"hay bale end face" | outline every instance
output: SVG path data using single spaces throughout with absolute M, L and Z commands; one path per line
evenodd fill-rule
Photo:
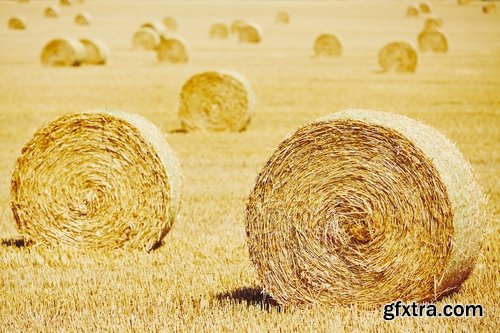
M 290 17 L 288 13 L 284 11 L 281 11 L 277 13 L 276 18 L 276 23 L 281 24 L 289 24 L 290 22 Z
M 209 34 L 210 38 L 215 39 L 227 39 L 229 36 L 229 30 L 227 26 L 223 23 L 215 23 L 210 27 Z
M 429 17 L 425 20 L 424 29 L 427 30 L 433 30 L 438 29 L 442 27 L 444 22 L 443 22 L 442 18 L 435 16 L 431 16 L 433 17 Z
M 26 22 L 26 18 L 23 16 L 17 15 L 9 19 L 8 24 L 8 28 L 12 30 L 25 30 L 27 26 Z
M 86 50 L 84 45 L 79 40 L 71 38 L 64 38 L 60 39 L 55 39 L 46 44 L 41 53 L 41 61 L 44 66 L 78 66 L 82 64 L 86 56 Z
M 430 30 L 423 30 L 418 36 L 418 40 L 419 50 L 423 52 L 429 52 L 444 53 L 448 51 L 448 44 L 446 36 L 438 30 L 434 29 Z
M 250 22 L 247 22 L 246 24 L 238 29 L 238 39 L 240 43 L 260 43 L 263 35 L 261 27 L 258 24 Z
M 392 42 L 383 47 L 379 52 L 378 57 L 378 61 L 384 72 L 394 71 L 400 73 L 411 73 L 415 72 L 417 65 L 417 53 L 411 45 L 405 42 Z
M 419 15 L 419 7 L 416 5 L 412 5 L 408 7 L 406 11 L 406 17 L 418 17 Z
M 167 29 L 172 31 L 176 31 L 178 26 L 177 22 L 174 18 L 170 16 L 167 16 L 163 18 L 162 22 L 163 24 Z
M 314 55 L 321 57 L 335 57 L 340 56 L 342 52 L 342 48 L 341 43 L 337 36 L 333 34 L 320 34 L 316 39 L 314 43 Z
M 83 12 L 81 13 L 76 15 L 74 20 L 75 24 L 83 26 L 87 26 L 91 24 L 92 20 L 92 16 L 87 12 Z
M 132 40 L 133 48 L 135 49 L 154 50 L 159 44 L 161 39 L 160 34 L 156 31 L 150 28 L 141 28 L 133 34 Z
M 428 14 L 432 12 L 432 8 L 430 3 L 426 1 L 422 1 L 424 2 L 420 2 L 419 5 L 420 11 L 423 13 Z
M 189 60 L 187 43 L 182 37 L 178 36 L 169 36 L 167 37 L 161 37 L 160 43 L 156 48 L 157 57 L 160 62 L 168 62 L 176 64 L 185 63 Z
M 279 303 L 286 306 L 304 306 L 309 304 L 378 306 L 395 301 L 426 301 L 435 300 L 459 286 L 471 272 L 479 253 L 489 217 L 486 211 L 486 200 L 470 166 L 452 142 L 436 130 L 422 123 L 394 114 L 363 110 L 345 110 L 305 126 L 281 143 L 259 175 L 246 206 L 246 230 L 249 253 L 264 289 Z
M 62 244 L 76 248 L 95 249 L 132 248 L 150 250 L 158 246 L 173 224 L 179 205 L 181 178 L 179 163 L 157 127 L 144 118 L 137 115 L 114 111 L 100 110 L 92 112 L 65 115 L 40 128 L 22 150 L 22 154 L 17 161 L 12 177 L 11 188 L 11 206 L 19 230 L 27 240 L 50 245 Z
M 245 130 L 250 121 L 250 115 L 255 103 L 255 96 L 249 83 L 243 76 L 238 73 L 230 71 L 210 71 L 195 75 L 188 80 L 182 88 L 180 96 L 180 102 L 179 115 L 183 129 L 189 131 L 198 130 L 239 132 Z
M 86 51 L 86 55 L 83 61 L 83 64 L 96 65 L 105 65 L 110 57 L 110 51 L 106 43 L 101 40 L 97 39 L 80 39 L 80 41 L 84 46 Z
M 56 18 L 60 16 L 60 8 L 57 6 L 53 5 L 48 7 L 44 10 L 44 17 L 49 18 Z
M 496 12 L 497 8 L 496 4 L 491 2 L 490 2 L 483 4 L 482 9 L 483 13 L 488 14 Z

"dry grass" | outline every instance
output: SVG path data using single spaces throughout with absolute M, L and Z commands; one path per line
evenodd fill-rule
M 415 43 L 425 17 L 410 19 L 403 17 L 408 3 L 401 1 L 364 1 L 266 3 L 262 2 L 228 2 L 92 1 L 67 7 L 58 20 L 43 19 L 43 9 L 54 1 L 0 2 L 2 48 L 10 52 L 0 52 L 0 141 L 0 238 L 10 238 L 18 235 L 9 205 L 11 174 L 22 147 L 42 123 L 65 113 L 107 107 L 145 115 L 161 128 L 182 163 L 185 183 L 179 218 L 165 239 L 165 245 L 148 254 L 140 251 L 82 252 L 55 248 L 0 246 L 0 331 L 73 331 L 90 332 L 105 328 L 117 331 L 280 331 L 419 331 L 498 331 L 498 262 L 500 251 L 499 119 L 500 109 L 500 29 L 497 13 L 483 15 L 479 1 L 460 7 L 453 1 L 433 1 L 433 12 L 445 20 L 450 49 L 446 54 L 420 53 L 418 69 L 413 75 L 380 75 L 376 52 L 391 40 L 408 40 Z M 486 309 L 486 319 L 404 318 L 384 323 L 380 310 L 364 311 L 351 307 L 316 307 L 311 309 L 282 311 L 260 294 L 261 287 L 247 253 L 243 219 L 244 203 L 252 188 L 258 172 L 287 134 L 319 117 L 350 107 L 356 107 L 391 111 L 422 120 L 441 131 L 454 142 L 473 166 L 485 191 L 490 197 L 490 206 L 495 220 L 475 269 L 459 290 L 438 303 L 482 303 Z M 192 74 L 214 68 L 229 68 L 242 73 L 252 85 L 259 100 L 249 127 L 242 133 L 167 133 L 181 126 L 177 115 L 179 90 Z M 113 54 L 112 62 L 105 66 L 47 68 L 40 65 L 39 52 L 47 41 L 59 35 L 63 27 L 67 35 L 81 37 L 82 28 L 73 24 L 74 15 L 84 10 L 91 12 L 95 19 L 87 34 L 106 40 Z M 178 20 L 180 33 L 191 43 L 190 63 L 184 66 L 159 65 L 153 52 L 132 52 L 130 38 L 139 24 L 169 14 Z M 231 22 L 236 18 L 252 20 L 262 25 L 266 36 L 259 45 L 238 44 L 234 38 L 215 42 L 206 34 L 212 22 Z M 322 31 L 332 31 L 343 38 L 343 57 L 311 59 L 313 39 Z M 19 13 L 27 17 L 30 28 L 21 33 L 7 30 L 7 19 Z M 293 23 L 285 27 L 275 24 L 275 13 L 285 9 L 293 19 Z

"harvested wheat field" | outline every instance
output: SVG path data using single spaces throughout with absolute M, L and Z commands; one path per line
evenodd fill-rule
M 484 1 L 471 1 L 465 6 L 456 0 L 428 1 L 432 16 L 420 10 L 421 1 L 372 0 L 332 1 L 70 1 L 70 6 L 61 6 L 57 19 L 46 19 L 43 10 L 62 1 L 0 1 L 0 137 L 3 145 L 0 154 L 0 332 L 188 331 L 193 332 L 499 332 L 500 178 L 500 11 L 483 12 Z M 252 89 L 252 109 L 246 107 L 247 98 L 207 98 L 216 85 L 183 101 L 181 92 L 187 81 L 201 73 L 238 73 Z M 431 301 L 440 312 L 445 305 L 482 305 L 483 316 L 426 317 L 408 316 L 384 318 L 384 304 L 398 301 Z M 156 22 L 165 39 L 173 37 L 163 21 L 166 16 L 175 18 L 176 32 L 189 47 L 189 61 L 178 65 L 158 60 L 159 33 L 150 27 L 133 37 L 144 22 Z M 212 117 L 219 108 L 245 125 L 234 130 L 194 130 L 186 127 L 181 103 L 188 101 L 199 119 Z M 427 18 L 442 18 L 447 52 L 428 52 L 442 47 L 418 43 Z M 313 48 L 317 36 L 332 33 L 341 40 L 341 57 L 316 57 Z M 236 19 L 257 26 L 259 43 L 240 43 Z M 94 50 L 94 57 L 106 66 L 85 66 L 88 53 L 80 40 L 99 41 L 107 48 L 103 55 Z M 232 33 L 225 39 L 216 39 L 208 32 L 217 21 L 226 24 Z M 9 18 L 22 15 L 30 26 L 23 32 L 9 29 Z M 412 47 L 388 52 L 381 65 L 378 52 L 396 40 Z M 75 15 L 92 12 L 92 24 L 83 28 L 74 23 Z M 276 23 L 279 11 L 292 17 L 288 25 Z M 161 156 L 174 156 L 181 168 L 171 167 Z M 419 16 L 406 17 L 410 5 L 417 5 Z M 164 155 L 157 142 L 168 148 Z

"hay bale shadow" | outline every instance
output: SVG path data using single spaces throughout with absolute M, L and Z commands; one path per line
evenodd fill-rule
M 11 238 L 1 239 L 0 242 L 2 246 L 9 247 L 15 247 L 19 248 L 24 247 L 30 245 L 30 243 L 25 241 L 24 238 L 20 237 L 16 237 L 18 238 Z
M 245 304 L 245 302 L 248 307 L 252 306 L 256 307 L 260 307 L 261 310 L 269 312 L 272 310 L 277 310 L 275 311 L 280 312 L 284 309 L 273 299 L 260 288 L 256 287 L 244 287 L 242 288 L 238 288 L 234 290 L 223 293 L 218 294 L 216 297 L 218 301 L 222 303 L 227 301 L 238 304 Z

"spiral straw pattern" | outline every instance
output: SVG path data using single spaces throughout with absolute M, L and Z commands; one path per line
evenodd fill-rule
M 411 73 L 415 72 L 417 65 L 417 54 L 411 45 L 405 42 L 393 42 L 384 46 L 379 52 L 378 57 L 379 63 L 382 68 L 384 72 L 393 71 L 403 73 Z
M 281 143 L 259 175 L 246 207 L 246 232 L 250 256 L 264 289 L 281 305 L 302 306 L 315 303 L 372 306 L 396 301 L 418 301 L 434 300 L 456 288 L 465 280 L 473 268 L 480 249 L 488 215 L 486 211 L 486 200 L 469 165 L 455 146 L 444 136 L 429 126 L 399 115 L 373 111 L 351 109 L 331 115 L 303 127 Z
M 61 39 L 55 39 L 46 44 L 41 53 L 41 61 L 43 65 L 48 66 L 80 66 L 86 57 L 86 50 L 84 45 L 79 40 L 71 38 L 63 38 Z
M 446 37 L 443 33 L 436 29 L 424 29 L 418 36 L 418 40 L 419 50 L 423 52 L 427 52 L 429 51 L 439 53 L 444 53 L 448 51 L 448 42 Z
M 135 248 L 149 250 L 158 246 L 173 224 L 179 204 L 181 179 L 179 164 L 159 129 L 147 120 L 137 115 L 115 111 L 99 110 L 98 111 L 65 115 L 40 128 L 23 149 L 12 176 L 11 191 L 11 205 L 19 230 L 26 240 L 51 245 L 62 244 L 78 248 L 91 249 Z
M 314 54 L 319 57 L 323 56 L 324 57 L 333 57 L 340 56 L 342 52 L 342 48 L 340 40 L 335 35 L 331 34 L 320 34 L 316 39 L 314 43 Z

